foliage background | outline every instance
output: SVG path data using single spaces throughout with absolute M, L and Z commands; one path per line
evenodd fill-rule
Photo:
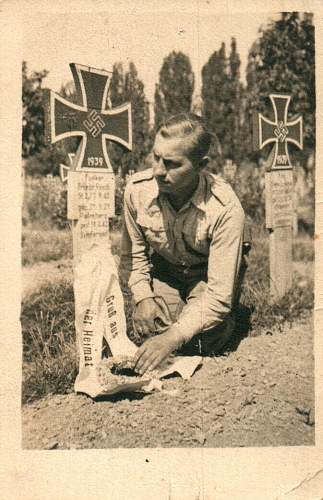
M 268 97 L 270 92 L 288 92 L 292 97 L 289 112 L 289 118 L 299 113 L 304 117 L 304 151 L 292 146 L 292 157 L 303 167 L 307 189 L 307 200 L 302 200 L 313 208 L 314 190 L 315 146 L 315 50 L 313 16 L 307 13 L 288 12 L 280 14 L 280 18 L 260 28 L 258 36 L 250 48 L 246 73 L 246 84 L 241 83 L 240 60 L 237 41 L 232 37 L 229 54 L 224 43 L 214 51 L 204 65 L 201 72 L 201 96 L 194 95 L 195 76 L 188 56 L 179 51 L 172 51 L 164 59 L 155 88 L 154 115 L 150 116 L 150 107 L 145 95 L 144 85 L 133 61 L 128 61 L 126 67 L 121 61 L 114 63 L 107 106 L 114 107 L 128 101 L 132 102 L 134 150 L 128 153 L 119 145 L 108 143 L 108 149 L 113 167 L 117 175 L 117 216 L 111 225 L 119 227 L 122 208 L 122 197 L 126 175 L 147 168 L 155 130 L 159 123 L 171 114 L 192 111 L 202 115 L 214 139 L 210 152 L 209 170 L 223 175 L 223 167 L 229 159 L 237 165 L 236 177 L 228 179 L 234 186 L 248 215 L 257 223 L 264 223 L 264 205 L 263 160 L 268 157 L 270 146 L 259 152 L 252 151 L 252 115 L 255 110 L 260 111 L 270 118 L 274 116 Z M 71 139 L 49 146 L 44 141 L 43 79 L 47 76 L 47 70 L 28 72 L 27 62 L 22 65 L 23 86 L 22 90 L 23 110 L 23 147 L 24 173 L 28 177 L 58 176 L 60 163 L 68 164 L 67 153 L 76 151 L 78 139 Z M 59 228 L 65 228 L 66 196 L 63 188 L 51 181 L 47 184 L 27 181 L 23 215 L 23 223 L 35 222 L 37 213 Z M 61 87 L 60 95 L 74 102 L 78 101 L 73 81 Z M 303 225 L 313 230 L 312 221 Z

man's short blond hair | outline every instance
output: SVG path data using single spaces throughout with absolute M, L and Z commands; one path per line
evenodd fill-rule
M 181 113 L 170 117 L 160 124 L 155 135 L 159 134 L 164 138 L 189 138 L 191 142 L 188 155 L 192 162 L 199 163 L 203 157 L 207 156 L 212 140 L 212 135 L 206 129 L 203 119 L 199 116 L 192 113 Z

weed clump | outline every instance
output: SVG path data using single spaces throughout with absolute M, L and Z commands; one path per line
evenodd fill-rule
M 272 302 L 270 298 L 270 283 L 268 242 L 261 239 L 253 243 L 253 249 L 250 254 L 249 265 L 243 288 L 241 303 L 249 310 L 251 322 L 249 335 L 256 336 L 274 327 L 281 331 L 286 327 L 286 323 L 291 325 L 294 321 L 298 321 L 309 315 L 313 309 L 314 301 L 314 284 L 313 277 L 309 274 L 303 275 L 296 271 L 293 274 L 293 285 L 287 294 L 276 302 Z M 301 258 L 302 263 L 310 262 L 313 257 L 313 241 L 308 239 L 310 244 L 301 241 L 297 243 L 296 251 Z M 308 255 L 308 260 L 305 259 L 305 255 Z
M 24 403 L 42 397 L 49 393 L 65 393 L 71 389 L 77 370 L 77 358 L 75 338 L 74 313 L 74 298 L 72 284 L 66 281 L 62 281 L 54 284 L 48 283 L 27 298 L 22 304 L 21 319 L 23 342 L 23 375 L 22 398 Z

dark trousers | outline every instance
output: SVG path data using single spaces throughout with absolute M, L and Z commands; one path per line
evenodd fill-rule
M 207 264 L 182 269 L 169 263 L 159 255 L 153 253 L 152 260 L 153 267 L 152 271 L 154 292 L 156 296 L 161 297 L 166 303 L 169 309 L 173 322 L 180 318 L 181 313 L 185 313 L 185 309 L 194 305 L 194 309 L 199 310 L 202 297 L 207 286 Z M 183 346 L 180 353 L 190 355 L 202 355 L 204 356 L 221 351 L 229 340 L 234 330 L 235 322 L 234 317 L 234 313 L 240 298 L 242 284 L 247 266 L 246 258 L 243 257 L 237 281 L 233 303 L 232 311 L 222 323 L 211 330 L 203 331 L 193 337 L 187 344 Z

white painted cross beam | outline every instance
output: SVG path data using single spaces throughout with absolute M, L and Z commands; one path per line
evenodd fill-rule
M 45 136 L 51 144 L 70 137 L 79 137 L 81 141 L 75 155 L 69 155 L 70 166 L 61 165 L 61 176 L 63 181 L 67 179 L 68 189 L 68 219 L 72 220 L 75 312 L 76 332 L 80 354 L 80 371 L 75 384 L 76 391 L 85 392 L 94 397 L 100 391 L 96 371 L 101 356 L 103 335 L 107 339 L 112 355 L 133 354 L 137 348 L 126 336 L 126 326 L 123 299 L 118 280 L 118 273 L 111 253 L 108 220 L 115 213 L 114 190 L 115 183 L 113 170 L 107 153 L 107 141 L 114 141 L 131 150 L 132 142 L 131 105 L 128 103 L 113 109 L 107 109 L 107 99 L 111 73 L 73 63 L 71 67 L 77 91 L 79 104 L 72 103 L 51 91 L 47 91 L 45 98 Z
M 266 211 L 266 227 L 269 231 L 270 273 L 270 290 L 273 298 L 278 299 L 285 295 L 292 285 L 292 243 L 294 208 L 293 183 L 293 173 L 288 148 L 288 143 L 296 145 L 299 149 L 303 149 L 303 134 L 302 117 L 298 117 L 292 120 L 288 120 L 288 107 L 291 99 L 290 95 L 270 94 L 270 98 L 274 112 L 274 121 L 270 120 L 259 113 L 254 114 L 254 149 L 261 149 L 268 144 L 274 144 L 268 162 L 268 167 L 265 176 Z

